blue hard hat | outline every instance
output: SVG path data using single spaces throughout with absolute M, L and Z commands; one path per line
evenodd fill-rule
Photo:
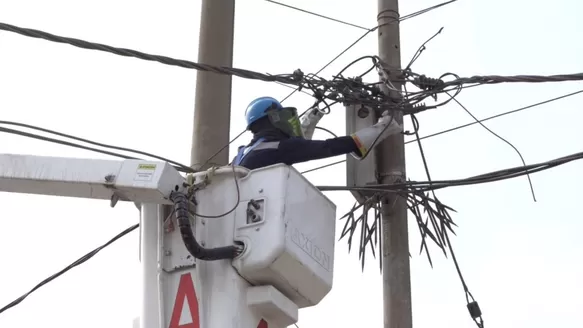
M 274 98 L 270 97 L 261 97 L 252 101 L 247 107 L 245 115 L 246 116 L 247 130 L 251 124 L 259 119 L 267 116 L 267 109 L 282 109 L 283 107 L 279 101 Z

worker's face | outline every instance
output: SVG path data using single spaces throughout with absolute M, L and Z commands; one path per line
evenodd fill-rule
M 297 109 L 292 107 L 287 107 L 282 109 L 276 110 L 269 110 L 267 113 L 271 124 L 286 134 L 291 137 L 304 137 L 303 132 L 301 128 L 300 121 L 297 113 Z

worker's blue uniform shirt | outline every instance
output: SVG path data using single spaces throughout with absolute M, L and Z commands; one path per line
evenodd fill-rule
M 253 143 L 248 146 L 243 146 L 239 147 L 238 153 L 233 161 L 233 165 L 241 166 L 251 170 L 275 164 L 282 163 L 289 165 L 313 160 L 326 158 L 350 153 L 359 151 L 353 139 L 349 136 L 345 136 L 326 140 L 308 140 L 297 137 L 270 141 L 263 138 L 259 138 Z

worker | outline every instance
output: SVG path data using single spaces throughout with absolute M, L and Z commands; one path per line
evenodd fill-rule
M 384 112 L 376 124 L 358 131 L 349 136 L 338 137 L 325 140 L 311 140 L 316 126 L 324 114 L 317 108 L 310 109 L 300 123 L 296 108 L 290 107 L 283 107 L 279 101 L 271 97 L 263 97 L 253 100 L 248 106 L 245 113 L 246 117 L 247 129 L 253 133 L 253 138 L 248 145 L 239 147 L 238 152 L 232 164 L 245 167 L 251 170 L 279 163 L 284 163 L 288 165 L 351 153 L 356 159 L 362 159 L 374 146 L 387 137 L 402 131 L 402 126 L 388 115 L 388 111 Z

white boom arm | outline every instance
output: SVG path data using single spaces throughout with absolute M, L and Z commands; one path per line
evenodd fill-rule
M 172 204 L 168 197 L 170 193 L 176 186 L 182 189 L 185 179 L 172 166 L 164 162 L 137 160 L 125 160 L 121 161 L 20 155 L 0 154 L 0 191 L 22 193 L 112 200 L 114 205 L 117 200 L 130 201 L 141 203 Z
M 299 308 L 317 305 L 332 288 L 336 206 L 293 168 L 282 164 L 251 171 L 241 168 L 226 167 L 194 174 L 188 182 L 173 166 L 165 162 L 134 160 L 119 161 L 18 155 L 0 155 L 0 191 L 9 192 L 111 200 L 112 208 L 118 200 L 140 203 L 140 241 L 143 295 L 140 319 L 133 325 L 142 328 L 281 328 L 297 323 Z M 212 250 L 233 248 L 234 243 L 239 247 L 235 255 L 218 259 L 199 254 L 200 249 Z

